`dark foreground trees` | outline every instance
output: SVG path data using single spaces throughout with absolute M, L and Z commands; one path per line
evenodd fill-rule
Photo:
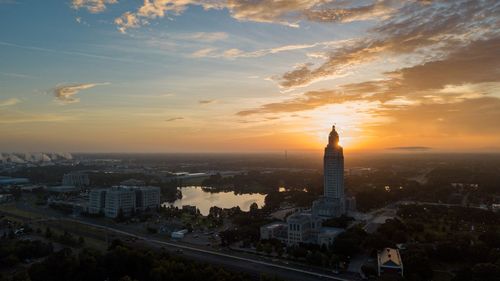
M 89 249 L 83 249 L 78 254 L 67 248 L 51 254 L 41 262 L 35 263 L 25 270 L 20 269 L 10 278 L 3 277 L 3 280 L 44 281 L 48 280 L 57 281 L 64 281 L 68 280 L 75 281 L 101 280 L 118 281 L 132 280 L 143 281 L 159 281 L 163 280 L 194 281 L 198 280 L 209 281 L 242 281 L 251 280 L 249 276 L 241 273 L 229 272 L 219 267 L 215 267 L 210 265 L 186 260 L 182 258 L 170 256 L 167 252 L 156 253 L 151 251 L 133 249 L 125 247 L 120 243 L 113 243 L 111 249 L 104 253 Z

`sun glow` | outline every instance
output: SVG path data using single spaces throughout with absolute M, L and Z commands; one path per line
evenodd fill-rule
M 355 148 L 361 141 L 361 133 L 363 130 L 363 125 L 373 121 L 374 117 L 370 112 L 378 106 L 374 103 L 346 103 L 339 105 L 333 105 L 312 111 L 310 114 L 311 120 L 306 125 L 310 127 L 310 131 L 315 138 L 319 146 L 324 146 L 328 139 L 328 135 L 331 130 L 332 125 L 335 125 L 341 137 L 340 138 L 339 144 L 345 148 Z

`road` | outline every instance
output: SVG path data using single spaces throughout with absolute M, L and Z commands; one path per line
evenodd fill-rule
M 177 243 L 169 242 L 153 239 L 113 228 L 85 221 L 69 219 L 64 218 L 59 220 L 73 221 L 94 227 L 104 229 L 111 232 L 140 239 L 145 242 L 169 249 L 182 249 L 183 255 L 187 258 L 213 264 L 217 264 L 233 270 L 246 272 L 256 277 L 263 273 L 267 274 L 271 276 L 276 275 L 286 280 L 308 281 L 309 280 L 329 280 L 348 281 L 359 280 L 357 277 L 349 278 L 330 275 L 326 272 L 311 271 L 311 270 L 279 264 L 262 260 L 244 257 L 217 251 L 203 249 Z
M 62 221 L 73 222 L 105 230 L 116 234 L 135 238 L 139 239 L 137 243 L 143 243 L 150 247 L 158 248 L 162 247 L 174 253 L 178 250 L 183 250 L 181 255 L 189 259 L 221 266 L 233 271 L 246 273 L 258 280 L 261 274 L 265 274 L 271 276 L 278 276 L 285 280 L 296 281 L 330 280 L 347 281 L 353 281 L 360 280 L 358 275 L 354 273 L 347 273 L 336 275 L 327 270 L 320 270 L 297 264 L 292 265 L 262 257 L 255 257 L 240 253 L 226 252 L 208 249 L 196 246 L 184 244 L 180 242 L 168 242 L 137 234 L 124 229 L 118 229 L 95 221 L 87 218 L 71 218 L 43 209 L 36 208 L 39 214 L 45 212 L 45 218 L 34 219 L 30 222 L 55 221 Z M 34 207 L 22 203 L 17 206 L 26 210 L 35 211 Z

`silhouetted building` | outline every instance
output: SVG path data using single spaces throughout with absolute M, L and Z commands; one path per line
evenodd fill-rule
M 344 162 L 343 149 L 339 144 L 339 137 L 334 125 L 329 135 L 329 140 L 324 152 L 324 196 L 313 202 L 312 211 L 314 216 L 325 217 L 338 217 L 346 212 L 345 204 L 344 185 Z

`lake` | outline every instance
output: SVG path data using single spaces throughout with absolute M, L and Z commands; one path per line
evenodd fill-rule
M 183 197 L 172 203 L 163 203 L 163 205 L 168 205 L 175 206 L 180 208 L 184 205 L 192 205 L 197 207 L 200 211 L 202 215 L 208 215 L 211 207 L 216 206 L 222 208 L 230 208 L 238 206 L 244 211 L 248 211 L 252 203 L 256 202 L 260 209 L 264 204 L 265 195 L 256 193 L 254 194 L 236 194 L 233 192 L 224 192 L 212 193 L 203 191 L 201 186 L 193 186 L 189 187 L 185 187 L 181 188 Z

